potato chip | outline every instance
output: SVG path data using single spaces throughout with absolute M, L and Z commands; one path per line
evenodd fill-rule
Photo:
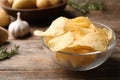
M 78 67 L 82 67 L 86 66 L 90 64 L 97 58 L 95 54 L 91 55 L 81 56 L 69 56 L 69 59 L 71 63 L 74 68 Z
M 60 53 L 57 52 L 56 54 L 56 58 L 60 63 L 62 61 L 63 64 L 65 60 L 66 63 L 66 61 L 71 63 L 73 67 L 85 66 L 89 64 L 94 60 L 96 59 L 96 55 L 95 54 L 91 55 L 81 56 L 83 55 L 79 56 L 80 55 L 77 56 L 73 54 L 78 54 L 92 52 L 96 51 L 92 48 L 87 46 L 83 46 L 75 45 L 77 46 L 68 47 L 62 50 L 61 49 L 62 53 L 58 52 Z M 71 55 L 66 54 L 66 52 L 69 53 L 71 53 Z
M 96 31 L 96 27 L 91 23 L 90 22 L 88 18 L 84 17 L 79 17 L 74 19 L 70 19 L 66 22 L 65 31 L 66 32 L 71 31 L 73 34 L 75 38 L 76 39 L 74 40 L 79 39 L 83 36 L 92 32 L 95 32 Z M 79 23 L 84 23 L 82 25 Z M 84 19 L 83 21 L 81 20 Z M 84 22 L 84 20 L 85 20 L 85 21 Z M 88 24 L 89 23 L 91 24 Z M 80 24 L 80 25 L 79 26 L 79 24 Z M 84 24 L 85 24 L 85 25 L 84 26 Z M 86 24 L 87 24 L 87 25 L 86 26 Z
M 42 35 L 43 31 L 37 30 L 35 30 L 34 33 L 35 36 L 44 36 Z
M 39 36 L 58 36 L 64 33 L 64 27 L 66 24 L 66 20 L 68 19 L 64 17 L 60 17 L 58 18 L 52 22 L 52 24 L 50 26 L 45 32 L 41 31 L 38 30 L 34 32 L 34 35 Z
M 91 23 L 89 27 L 89 29 L 91 29 L 95 31 L 97 31 L 97 29 L 93 23 Z
M 75 67 L 79 67 L 82 66 L 80 67 L 84 66 L 82 67 L 89 65 L 90 64 L 97 58 L 95 54 L 91 55 L 81 56 L 70 55 L 66 54 L 56 53 L 56 57 L 57 61 L 62 63 L 66 63 L 70 62 L 72 66 L 72 67 L 77 68 Z
M 89 17 L 77 17 L 73 19 L 72 18 L 73 23 L 74 23 L 80 26 L 80 27 L 89 28 L 89 27 L 91 23 L 91 21 L 87 18 Z
M 77 17 L 79 18 L 69 19 L 68 20 L 66 23 L 65 30 L 68 31 L 77 31 L 81 28 L 89 28 L 91 23 L 90 23 L 81 19 L 84 17 Z M 85 16 L 84 19 L 86 19 Z M 85 27 L 84 25 L 85 23 Z M 86 25 L 87 23 L 88 25 Z M 87 20 L 88 20 L 88 19 L 87 18 Z M 88 23 L 89 23 L 90 24 L 88 24 Z M 83 24 L 83 25 L 82 26 L 82 24 Z
M 62 50 L 61 51 L 74 54 L 78 54 L 85 53 L 94 52 L 95 51 L 94 48 L 87 46 L 74 45 L 70 46 L 69 46 L 65 48 Z
M 66 54 L 58 52 L 56 52 L 56 58 L 59 62 L 64 61 L 69 61 L 70 60 L 70 56 L 69 56 Z
M 105 32 L 108 38 L 109 41 L 112 37 L 112 31 L 109 30 L 105 28 L 101 29 Z
M 48 44 L 48 41 L 54 38 L 55 37 L 49 36 L 46 37 L 46 35 L 43 39 L 46 44 Z
M 75 24 L 75 22 L 73 25 L 73 22 L 69 20 L 69 23 L 68 21 L 65 27 L 65 32 L 68 32 L 69 31 L 73 33 L 75 40 L 78 39 L 79 39 L 83 36 L 89 33 L 94 32 L 94 30 L 93 29 L 89 29 L 87 28 L 81 27 Z
M 98 51 L 105 51 L 107 49 L 108 43 L 108 39 L 104 31 L 103 30 L 99 30 L 95 32 L 94 33 L 88 34 L 84 36 L 80 39 L 75 41 L 73 44 L 78 45 L 84 46 L 88 46 L 93 48 Z
M 69 32 L 65 33 L 65 34 L 54 38 L 48 41 L 48 45 L 51 50 L 54 51 L 59 51 L 63 49 L 69 45 L 69 44 L 73 42 L 74 38 L 72 33 L 70 32 Z
M 85 34 L 83 32 L 79 30 L 79 27 L 74 25 L 72 21 L 68 20 L 68 22 L 66 22 L 65 31 L 65 33 L 70 31 L 71 33 L 72 31 L 73 36 L 74 34 L 75 39 L 79 38 Z
M 84 35 L 83 35 L 84 37 L 87 33 L 88 34 L 95 32 L 95 30 L 94 29 L 84 28 L 79 28 L 79 31 L 83 33 Z

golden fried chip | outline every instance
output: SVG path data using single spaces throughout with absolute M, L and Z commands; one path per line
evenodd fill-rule
M 34 35 L 39 36 L 58 36 L 64 33 L 64 27 L 66 24 L 66 20 L 68 19 L 64 17 L 60 17 L 58 18 L 52 22 L 52 24 L 50 26 L 45 32 L 37 30 L 38 31 L 34 31 Z
M 86 66 L 90 64 L 97 58 L 95 54 L 92 55 L 80 56 L 69 55 L 67 54 L 56 53 L 56 58 L 58 62 L 64 63 L 68 64 L 69 61 L 70 63 L 72 66 L 72 67 L 76 68 L 77 67 L 81 67 L 79 66 L 83 67 Z
M 96 55 L 94 53 L 93 55 L 79 56 L 69 56 L 69 59 L 73 67 L 84 67 L 90 64 L 96 59 Z
M 108 39 L 104 31 L 103 30 L 99 30 L 95 32 L 94 33 L 88 34 L 84 36 L 80 39 L 75 41 L 73 44 L 78 45 L 84 46 L 88 46 L 93 48 L 98 51 L 105 51 L 107 49 L 108 43 Z
M 89 28 L 89 27 L 91 23 L 91 21 L 87 18 L 89 17 L 77 17 L 73 19 L 72 18 L 73 23 L 74 23 L 80 26 L 80 27 Z
M 95 30 L 91 28 L 91 29 L 83 27 L 81 27 L 77 25 L 70 20 L 68 21 L 67 22 L 67 23 L 65 27 L 65 32 L 68 32 L 69 31 L 73 33 L 75 40 L 79 39 L 83 36 L 90 33 L 95 31 Z
M 70 57 L 66 54 L 58 52 L 56 52 L 56 58 L 59 62 L 64 61 L 69 61 L 70 59 Z
M 73 42 L 74 38 L 72 33 L 70 32 L 69 32 L 65 33 L 65 34 L 54 38 L 48 41 L 48 44 L 47 44 L 52 51 L 59 51 L 63 49 L 69 45 L 69 44 Z
M 89 27 L 89 29 L 96 31 L 97 31 L 97 29 L 94 24 L 91 23 Z
M 105 28 L 102 29 L 107 35 L 109 41 L 112 37 L 112 31 L 109 30 Z
M 95 51 L 94 48 L 87 46 L 74 45 L 70 46 L 69 46 L 65 48 L 62 50 L 61 51 L 74 54 L 78 54 L 85 53 L 94 52 Z
M 84 53 L 94 52 L 95 50 L 93 48 L 86 46 L 82 46 L 76 45 L 78 46 L 74 46 L 66 48 L 62 50 L 64 52 L 60 53 L 61 52 L 58 53 L 57 51 L 56 57 L 59 62 L 61 62 L 62 60 L 62 62 L 66 61 L 71 63 L 73 67 L 85 66 L 90 64 L 92 61 L 96 59 L 96 55 L 95 54 L 83 56 L 81 54 L 79 57 L 79 54 Z M 78 56 L 74 55 L 77 54 L 78 54 Z M 67 54 L 72 53 L 69 55 Z
M 50 36 L 47 36 L 43 37 L 43 39 L 46 45 L 47 44 L 49 43 L 47 42 L 55 37 Z

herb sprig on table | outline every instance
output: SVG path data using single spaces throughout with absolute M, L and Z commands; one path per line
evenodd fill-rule
M 10 50 L 6 49 L 8 48 L 1 47 L 0 50 L 0 60 L 3 60 L 11 57 L 16 54 L 18 54 L 19 45 L 18 47 L 18 45 L 14 45 L 14 47 Z
M 77 1 L 72 0 L 68 0 L 68 4 L 79 11 L 83 14 L 85 14 L 89 13 L 90 10 L 103 10 L 104 9 L 104 5 L 103 2 L 99 3 L 93 1 L 89 2 L 91 1 L 86 2 L 82 2 L 81 0 L 81 2 L 76 0 Z

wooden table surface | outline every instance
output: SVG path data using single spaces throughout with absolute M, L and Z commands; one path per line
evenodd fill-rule
M 112 28 L 115 32 L 117 36 L 117 44 L 112 55 L 110 57 L 105 63 L 98 67 L 94 69 L 86 71 L 77 71 L 79 72 L 67 70 L 54 63 L 49 55 L 45 53 L 45 51 L 43 48 L 43 47 L 40 42 L 39 37 L 36 37 L 32 34 L 26 38 L 22 39 L 14 39 L 11 37 L 9 37 L 7 46 L 11 48 L 15 44 L 16 44 L 20 45 L 19 54 L 9 59 L 2 61 L 0 61 L 0 80 L 120 80 L 120 4 L 120 0 L 107 0 L 106 11 L 102 12 L 95 12 L 85 15 L 87 16 L 92 20 L 100 22 L 105 24 Z M 46 29 L 49 25 L 50 22 L 48 21 L 44 22 L 34 23 L 30 23 L 31 27 L 31 34 L 34 30 L 38 29 L 41 30 Z M 64 13 L 66 14 L 62 15 L 68 17 L 73 17 L 80 16 L 81 14 L 81 13 L 68 6 L 67 6 Z

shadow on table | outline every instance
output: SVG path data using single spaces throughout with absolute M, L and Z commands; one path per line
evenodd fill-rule
M 94 69 L 86 71 L 79 71 L 81 72 L 71 71 L 70 70 L 69 75 L 66 76 L 68 77 L 75 78 L 77 80 L 81 79 L 86 80 L 120 80 L 120 60 L 119 60 L 113 58 L 109 58 L 105 63 L 98 67 Z
M 52 22 L 52 21 L 61 16 L 69 18 L 71 18 L 76 17 L 70 13 L 66 11 L 63 11 L 60 15 L 54 16 L 52 16 L 47 19 L 37 20 L 31 21 L 29 22 L 31 26 L 42 27 L 43 26 L 44 27 L 48 27 Z

